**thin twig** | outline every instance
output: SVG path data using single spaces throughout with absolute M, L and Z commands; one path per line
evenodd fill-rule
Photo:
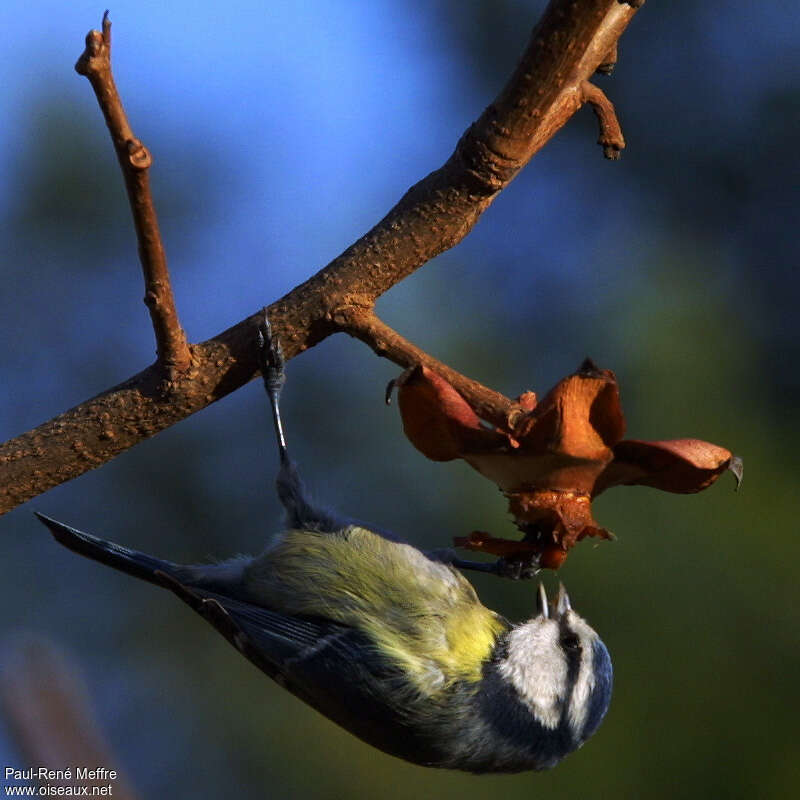
M 614 160 L 618 159 L 621 151 L 625 146 L 625 142 L 619 122 L 613 105 L 601 89 L 588 81 L 584 81 L 581 85 L 582 94 L 584 101 L 590 104 L 598 119 L 600 130 L 598 144 L 603 146 L 605 158 Z
M 340 309 L 334 316 L 334 320 L 343 331 L 366 343 L 376 354 L 402 366 L 411 367 L 420 364 L 431 368 L 448 381 L 467 401 L 479 417 L 501 428 L 506 428 L 509 423 L 509 417 L 518 407 L 507 397 L 465 376 L 429 355 L 403 337 L 384 322 L 371 310 L 354 307 Z
M 551 0 L 507 86 L 461 138 L 452 157 L 440 168 L 411 188 L 382 220 L 330 264 L 269 307 L 270 317 L 288 359 L 344 328 L 332 319 L 337 310 L 355 305 L 370 310 L 378 297 L 436 255 L 462 240 L 497 195 L 585 101 L 581 87 L 602 62 L 635 13 L 631 6 L 614 0 Z M 0 515 L 52 487 L 102 465 L 120 453 L 239 388 L 255 376 L 258 364 L 254 344 L 259 310 L 205 343 L 192 346 L 192 368 L 175 379 L 167 398 L 159 387 L 164 377 L 157 364 L 26 433 L 0 446 Z
M 191 356 L 186 337 L 178 318 L 156 213 L 150 188 L 148 170 L 152 162 L 150 151 L 134 135 L 130 126 L 114 81 L 111 68 L 111 25 L 107 10 L 103 16 L 102 33 L 93 29 L 86 36 L 86 47 L 75 66 L 76 71 L 90 81 L 107 124 L 124 177 L 136 231 L 139 255 L 144 275 L 145 289 L 144 302 L 149 308 L 155 335 L 159 363 L 169 379 L 174 380 L 176 373 L 189 368 Z

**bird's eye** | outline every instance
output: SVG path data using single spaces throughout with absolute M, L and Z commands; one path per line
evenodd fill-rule
M 573 634 L 566 634 L 561 637 L 560 643 L 562 648 L 572 650 L 580 650 L 580 644 L 577 635 Z

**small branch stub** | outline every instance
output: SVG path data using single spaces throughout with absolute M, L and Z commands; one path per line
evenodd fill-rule
M 621 150 L 625 148 L 625 142 L 619 122 L 613 105 L 601 89 L 588 81 L 583 81 L 581 85 L 583 100 L 591 106 L 599 122 L 600 132 L 598 143 L 603 147 L 604 155 L 607 159 L 615 160 L 619 159 Z
M 149 151 L 140 140 L 134 138 L 127 141 L 128 155 L 128 161 L 133 168 L 141 170 L 148 169 L 152 163 L 152 158 Z
M 618 59 L 618 43 L 614 42 L 613 46 L 604 57 L 603 60 L 596 70 L 597 73 L 608 76 L 612 74 L 616 66 Z
M 114 81 L 111 66 L 111 25 L 107 10 L 103 16 L 102 33 L 94 30 L 87 33 L 85 49 L 75 65 L 76 71 L 90 81 L 110 132 L 127 189 L 139 246 L 139 254 L 145 282 L 145 303 L 149 309 L 155 335 L 159 365 L 170 380 L 189 367 L 191 356 L 189 347 L 178 317 L 156 213 L 149 184 L 148 168 L 152 165 L 152 156 L 143 143 L 133 134 Z

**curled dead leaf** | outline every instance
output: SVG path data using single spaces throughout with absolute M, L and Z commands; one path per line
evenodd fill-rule
M 406 435 L 418 450 L 433 460 L 446 461 L 461 458 L 502 489 L 517 526 L 525 535 L 521 541 L 501 539 L 480 531 L 455 540 L 456 546 L 522 561 L 541 568 L 558 568 L 576 543 L 585 537 L 613 538 L 612 534 L 597 524 L 592 515 L 591 499 L 612 486 L 637 484 L 679 493 L 701 492 L 729 468 L 741 482 L 741 461 L 724 448 L 695 438 L 663 441 L 624 440 L 625 426 L 616 376 L 586 359 L 575 373 L 565 377 L 538 402 L 534 393 L 528 391 L 516 401 L 520 412 L 506 430 L 485 424 L 450 383 L 428 367 L 416 366 L 406 371 L 394 382 L 398 389 L 398 402 Z

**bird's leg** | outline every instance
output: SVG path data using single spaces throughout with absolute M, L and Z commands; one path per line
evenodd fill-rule
M 540 569 L 536 564 L 529 561 L 512 560 L 504 558 L 500 558 L 493 562 L 476 562 L 456 558 L 451 562 L 453 566 L 463 570 L 479 571 L 514 580 L 525 580 L 534 578 L 539 573 Z
M 461 570 L 466 570 L 486 573 L 515 580 L 525 580 L 533 578 L 539 573 L 540 569 L 534 560 L 526 559 L 514 559 L 500 558 L 492 562 L 479 562 L 458 558 L 452 548 L 444 548 L 426 552 L 428 556 L 434 560 L 440 561 Z
M 270 402 L 281 464 L 283 465 L 290 461 L 283 428 L 279 404 L 281 391 L 286 380 L 284 367 L 285 363 L 280 343 L 273 335 L 266 308 L 258 328 L 258 350 L 259 362 L 266 392 Z
M 279 405 L 281 392 L 285 382 L 284 357 L 278 338 L 273 335 L 266 308 L 262 318 L 259 322 L 257 338 L 258 356 L 265 388 L 270 403 L 280 459 L 280 468 L 276 481 L 278 495 L 286 513 L 288 527 L 296 529 L 309 529 L 332 532 L 341 529 L 343 525 L 341 519 L 331 512 L 312 503 L 308 496 L 296 466 L 289 456 Z

